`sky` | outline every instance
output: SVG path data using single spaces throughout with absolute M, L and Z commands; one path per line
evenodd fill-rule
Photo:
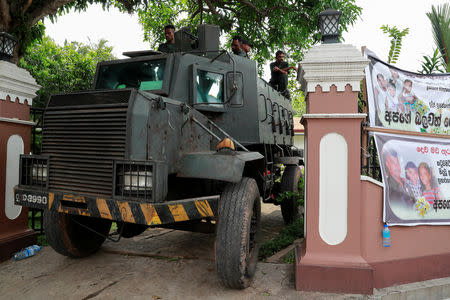
M 387 60 L 390 44 L 390 39 L 387 34 L 382 33 L 380 27 L 384 25 L 395 26 L 401 30 L 409 27 L 409 34 L 404 37 L 402 50 L 396 66 L 404 70 L 416 72 L 421 68 L 422 56 L 433 54 L 434 44 L 430 22 L 426 15 L 431 9 L 432 4 L 436 5 L 450 2 L 447 0 L 356 0 L 356 4 L 363 8 L 361 17 L 348 32 L 343 34 L 344 43 L 353 45 L 359 49 L 364 46 L 374 52 L 383 60 Z M 54 25 L 48 20 L 44 21 L 46 28 L 46 34 L 55 40 L 58 44 L 63 44 L 65 40 L 83 42 L 96 42 L 102 38 L 109 40 L 109 45 L 114 47 L 113 53 L 121 59 L 123 52 L 150 49 L 149 43 L 143 41 L 143 33 L 137 16 L 121 13 L 114 8 L 104 12 L 100 5 L 93 5 L 85 12 L 78 13 L 72 12 L 59 18 Z

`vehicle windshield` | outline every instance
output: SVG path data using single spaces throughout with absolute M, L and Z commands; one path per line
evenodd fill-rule
M 161 90 L 163 85 L 163 81 L 165 65 L 165 59 L 159 60 L 140 61 L 121 63 L 116 63 L 101 66 L 99 71 L 96 89 L 112 89 L 135 88 L 142 90 Z

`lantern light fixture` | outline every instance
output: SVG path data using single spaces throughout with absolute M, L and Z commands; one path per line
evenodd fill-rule
M 332 9 L 328 7 L 326 10 L 319 13 L 319 26 L 322 36 L 322 43 L 338 43 L 339 31 L 339 25 L 340 19 L 342 12 L 337 10 Z
M 9 34 L 5 32 L 0 32 L 0 60 L 11 61 L 14 55 L 14 50 L 17 43 L 17 42 L 16 38 Z

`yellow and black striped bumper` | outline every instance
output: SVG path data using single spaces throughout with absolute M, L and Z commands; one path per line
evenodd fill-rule
M 147 225 L 160 225 L 191 220 L 206 218 L 217 216 L 217 211 L 219 196 L 213 196 L 171 201 L 160 203 L 144 203 L 136 201 L 132 201 L 109 199 L 84 195 L 50 191 L 35 190 L 31 188 L 15 187 L 14 191 L 15 197 L 15 204 L 35 208 L 52 210 L 70 214 L 96 217 L 118 221 Z

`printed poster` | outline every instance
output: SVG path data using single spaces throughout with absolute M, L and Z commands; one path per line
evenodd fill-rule
M 378 59 L 374 53 L 366 49 L 365 54 L 371 63 L 366 67 L 366 80 L 369 108 L 370 126 L 417 132 L 424 132 L 438 134 L 450 134 L 450 73 L 444 74 L 423 75 L 401 70 L 386 63 Z
M 408 226 L 425 224 L 434 225 L 450 225 L 450 139 L 444 138 L 430 138 L 380 133 L 374 133 L 375 140 L 378 151 L 384 186 L 384 197 L 383 220 L 390 225 L 408 225 Z

